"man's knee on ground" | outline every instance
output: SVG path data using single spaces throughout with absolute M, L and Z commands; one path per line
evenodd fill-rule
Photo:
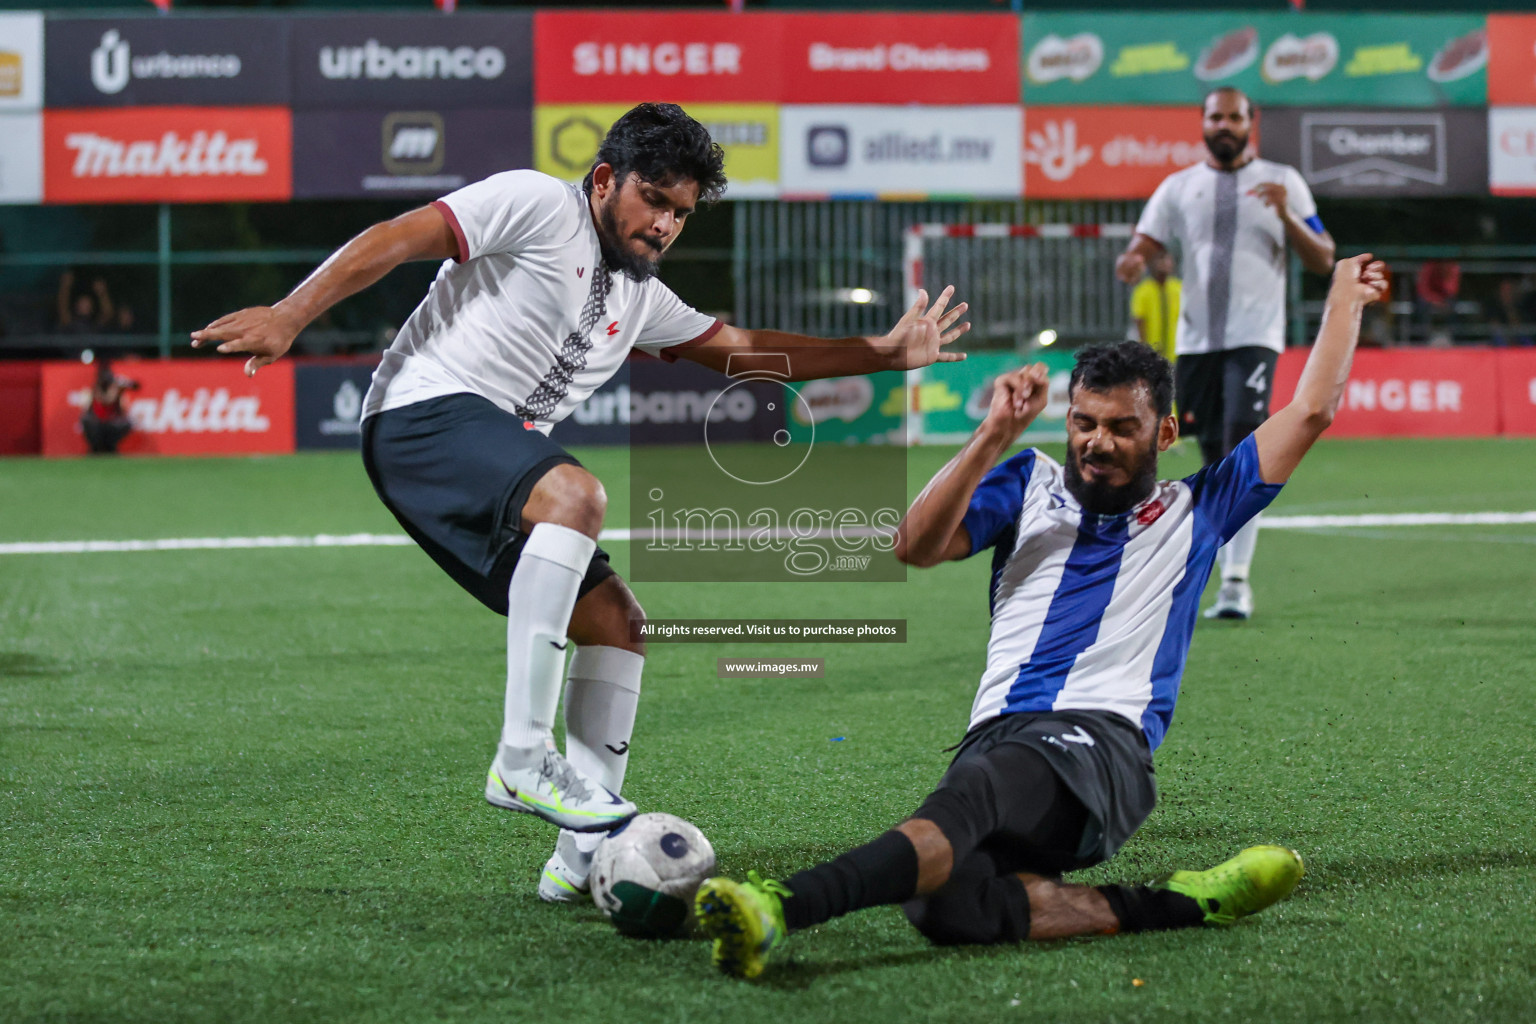
M 606 511 L 607 497 L 602 484 L 594 475 L 577 466 L 562 463 L 545 474 L 534 487 L 523 508 L 523 528 L 530 531 L 536 523 L 548 522 L 554 523 L 579 531 L 595 539 L 600 532 Z
M 958 880 L 927 896 L 914 899 L 902 905 L 903 911 L 916 929 L 933 944 L 942 946 L 992 943 L 1023 940 L 1028 934 L 1028 898 L 1014 876 L 1001 878 Z M 1017 892 L 1007 892 L 1010 881 Z

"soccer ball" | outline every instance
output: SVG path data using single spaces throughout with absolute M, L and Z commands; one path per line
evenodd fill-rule
M 700 883 L 715 870 L 716 858 L 710 843 L 698 828 L 677 816 L 663 813 L 640 814 L 610 834 L 596 848 L 591 869 L 591 892 L 594 902 L 622 933 L 653 937 L 682 934 L 692 919 L 692 901 Z

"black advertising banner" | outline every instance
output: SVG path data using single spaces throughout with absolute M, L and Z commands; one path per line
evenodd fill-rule
M 298 110 L 293 115 L 294 196 L 298 198 L 419 197 L 434 198 L 500 171 L 530 166 L 532 158 L 531 111 L 526 105 L 491 109 L 458 109 Z
M 767 375 L 734 379 L 686 360 L 671 362 L 648 358 L 634 358 L 552 430 L 551 437 L 564 446 L 648 444 L 683 445 L 705 444 L 706 437 L 715 442 L 769 442 L 785 425 L 782 381 Z
M 451 107 L 530 108 L 532 104 L 532 13 L 465 13 L 449 17 L 433 14 L 332 15 L 294 18 L 291 22 L 292 96 L 294 108 L 321 109 L 351 108 L 440 109 Z
M 358 448 L 360 440 L 359 416 L 376 362 L 370 360 L 358 363 L 326 364 L 296 363 L 294 367 L 295 449 Z
M 1447 108 L 1423 110 L 1383 109 L 1312 109 L 1271 107 L 1261 111 L 1261 150 L 1265 158 L 1296 166 L 1316 195 L 1338 197 L 1446 196 L 1487 194 L 1488 188 L 1487 118 L 1482 110 Z
M 164 17 L 49 17 L 46 22 L 45 96 L 48 108 L 148 105 L 158 106 L 286 105 L 289 99 L 288 26 L 285 20 L 268 17 Z

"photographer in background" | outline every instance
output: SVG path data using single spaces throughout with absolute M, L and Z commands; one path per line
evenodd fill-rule
M 81 427 L 92 454 L 116 454 L 119 444 L 133 430 L 123 405 L 123 393 L 139 388 L 138 382 L 114 374 L 109 361 L 102 358 L 91 393 L 91 401 L 82 414 Z

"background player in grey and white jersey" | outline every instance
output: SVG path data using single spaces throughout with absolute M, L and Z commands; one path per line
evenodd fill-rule
M 411 259 L 445 260 L 432 286 L 382 359 L 363 409 L 362 456 L 377 493 L 411 536 L 453 579 L 490 608 L 508 616 L 505 720 L 485 791 L 492 805 L 533 813 L 564 827 L 538 889 L 545 899 L 568 900 L 585 890 L 590 856 L 601 833 L 633 815 L 635 806 L 618 795 L 625 774 L 645 652 L 630 628 L 644 613 L 596 543 L 607 507 L 604 487 L 546 434 L 620 367 L 632 348 L 725 370 L 732 354 L 774 354 L 799 379 L 914 368 L 961 358 L 941 350 L 966 330 L 963 304 L 947 310 L 949 290 L 931 305 L 923 295 L 887 335 L 830 340 L 732 327 L 692 310 L 654 277 L 657 264 L 696 207 L 724 191 L 723 154 L 702 126 L 673 104 L 641 104 L 613 124 L 581 188 L 532 171 L 506 171 L 366 231 L 342 247 L 280 303 L 231 313 L 193 335 L 193 344 L 249 354 L 248 374 L 284 355 L 301 329 L 332 305 Z M 556 751 L 551 728 L 561 692 L 567 637 L 576 641 L 565 699 L 567 755 Z
M 1331 271 L 1336 247 L 1320 221 L 1312 195 L 1297 169 L 1258 158 L 1249 144 L 1256 114 L 1250 100 L 1236 88 L 1222 87 L 1207 95 L 1203 109 L 1203 132 L 1209 159 L 1172 175 L 1159 186 L 1143 212 L 1131 244 L 1117 262 L 1117 275 L 1128 285 L 1139 279 L 1148 258 L 1177 240 L 1183 249 L 1182 309 L 1176 333 L 1176 387 L 1181 433 L 1197 435 L 1205 465 L 1220 460 L 1267 418 L 1276 359 L 1285 346 L 1286 248 L 1293 247 L 1305 268 L 1322 275 Z M 1221 552 L 1223 586 L 1207 616 L 1244 619 L 1252 613 L 1252 593 L 1248 578 L 1259 526 L 1255 517 Z

